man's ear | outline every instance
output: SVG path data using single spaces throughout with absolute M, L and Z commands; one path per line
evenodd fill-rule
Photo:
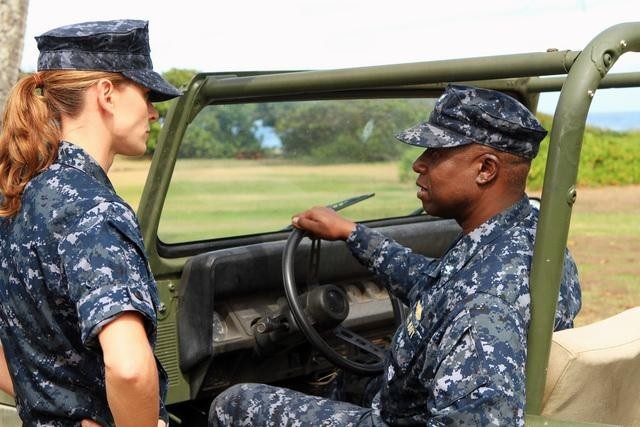
M 113 114 L 114 108 L 114 97 L 115 87 L 112 81 L 105 79 L 100 79 L 96 85 L 97 101 L 100 108 L 106 112 Z
M 498 174 L 501 164 L 499 157 L 494 154 L 490 153 L 484 153 L 477 159 L 478 163 L 478 172 L 475 180 L 478 185 L 485 185 L 490 183 L 495 180 Z

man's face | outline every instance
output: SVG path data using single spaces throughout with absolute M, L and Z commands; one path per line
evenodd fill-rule
M 477 159 L 474 144 L 464 146 L 451 148 L 430 148 L 424 151 L 421 156 L 417 158 L 413 164 L 413 169 L 418 175 L 416 182 L 419 188 L 417 196 L 422 202 L 424 209 L 428 214 L 445 218 L 458 219 L 464 217 L 470 213 L 473 192 L 477 187 L 475 183 L 477 172 L 473 159 Z

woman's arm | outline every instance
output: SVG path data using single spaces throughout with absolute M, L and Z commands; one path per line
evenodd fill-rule
M 116 319 L 105 326 L 98 336 L 104 357 L 107 399 L 115 421 L 119 427 L 136 426 L 157 427 L 159 417 L 159 389 L 158 374 L 155 359 L 146 334 L 142 317 L 137 312 L 125 312 Z
M 14 396 L 14 392 L 12 380 L 9 371 L 7 362 L 5 356 L 3 347 L 0 344 L 0 390 L 1 390 L 11 396 Z

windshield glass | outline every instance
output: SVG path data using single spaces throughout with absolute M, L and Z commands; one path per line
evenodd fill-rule
M 366 99 L 217 105 L 207 107 L 190 123 L 184 136 L 160 221 L 159 238 L 166 243 L 174 243 L 277 232 L 288 226 L 292 215 L 313 206 L 328 205 L 371 193 L 376 195 L 363 198 L 343 209 L 342 214 L 355 221 L 362 221 L 408 215 L 420 207 L 418 199 L 411 196 L 415 188 L 415 177 L 411 169 L 412 162 L 423 150 L 397 142 L 394 134 L 427 118 L 435 99 Z

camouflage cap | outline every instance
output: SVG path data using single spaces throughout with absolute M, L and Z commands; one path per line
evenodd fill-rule
M 150 54 L 148 30 L 148 22 L 140 20 L 114 20 L 79 23 L 57 28 L 35 37 L 40 53 L 38 60 L 38 71 L 51 70 L 80 70 L 117 72 L 137 83 L 151 90 L 149 100 L 156 102 L 174 98 L 182 94 L 179 90 L 162 78 L 158 73 L 154 72 Z
M 408 144 L 423 147 L 454 147 L 474 143 L 482 144 L 532 160 L 537 154 L 541 140 L 546 136 L 547 132 L 533 114 L 523 105 L 513 98 L 498 91 L 459 85 L 449 85 L 442 96 L 438 100 L 428 121 L 417 125 L 396 135 L 399 140 Z

